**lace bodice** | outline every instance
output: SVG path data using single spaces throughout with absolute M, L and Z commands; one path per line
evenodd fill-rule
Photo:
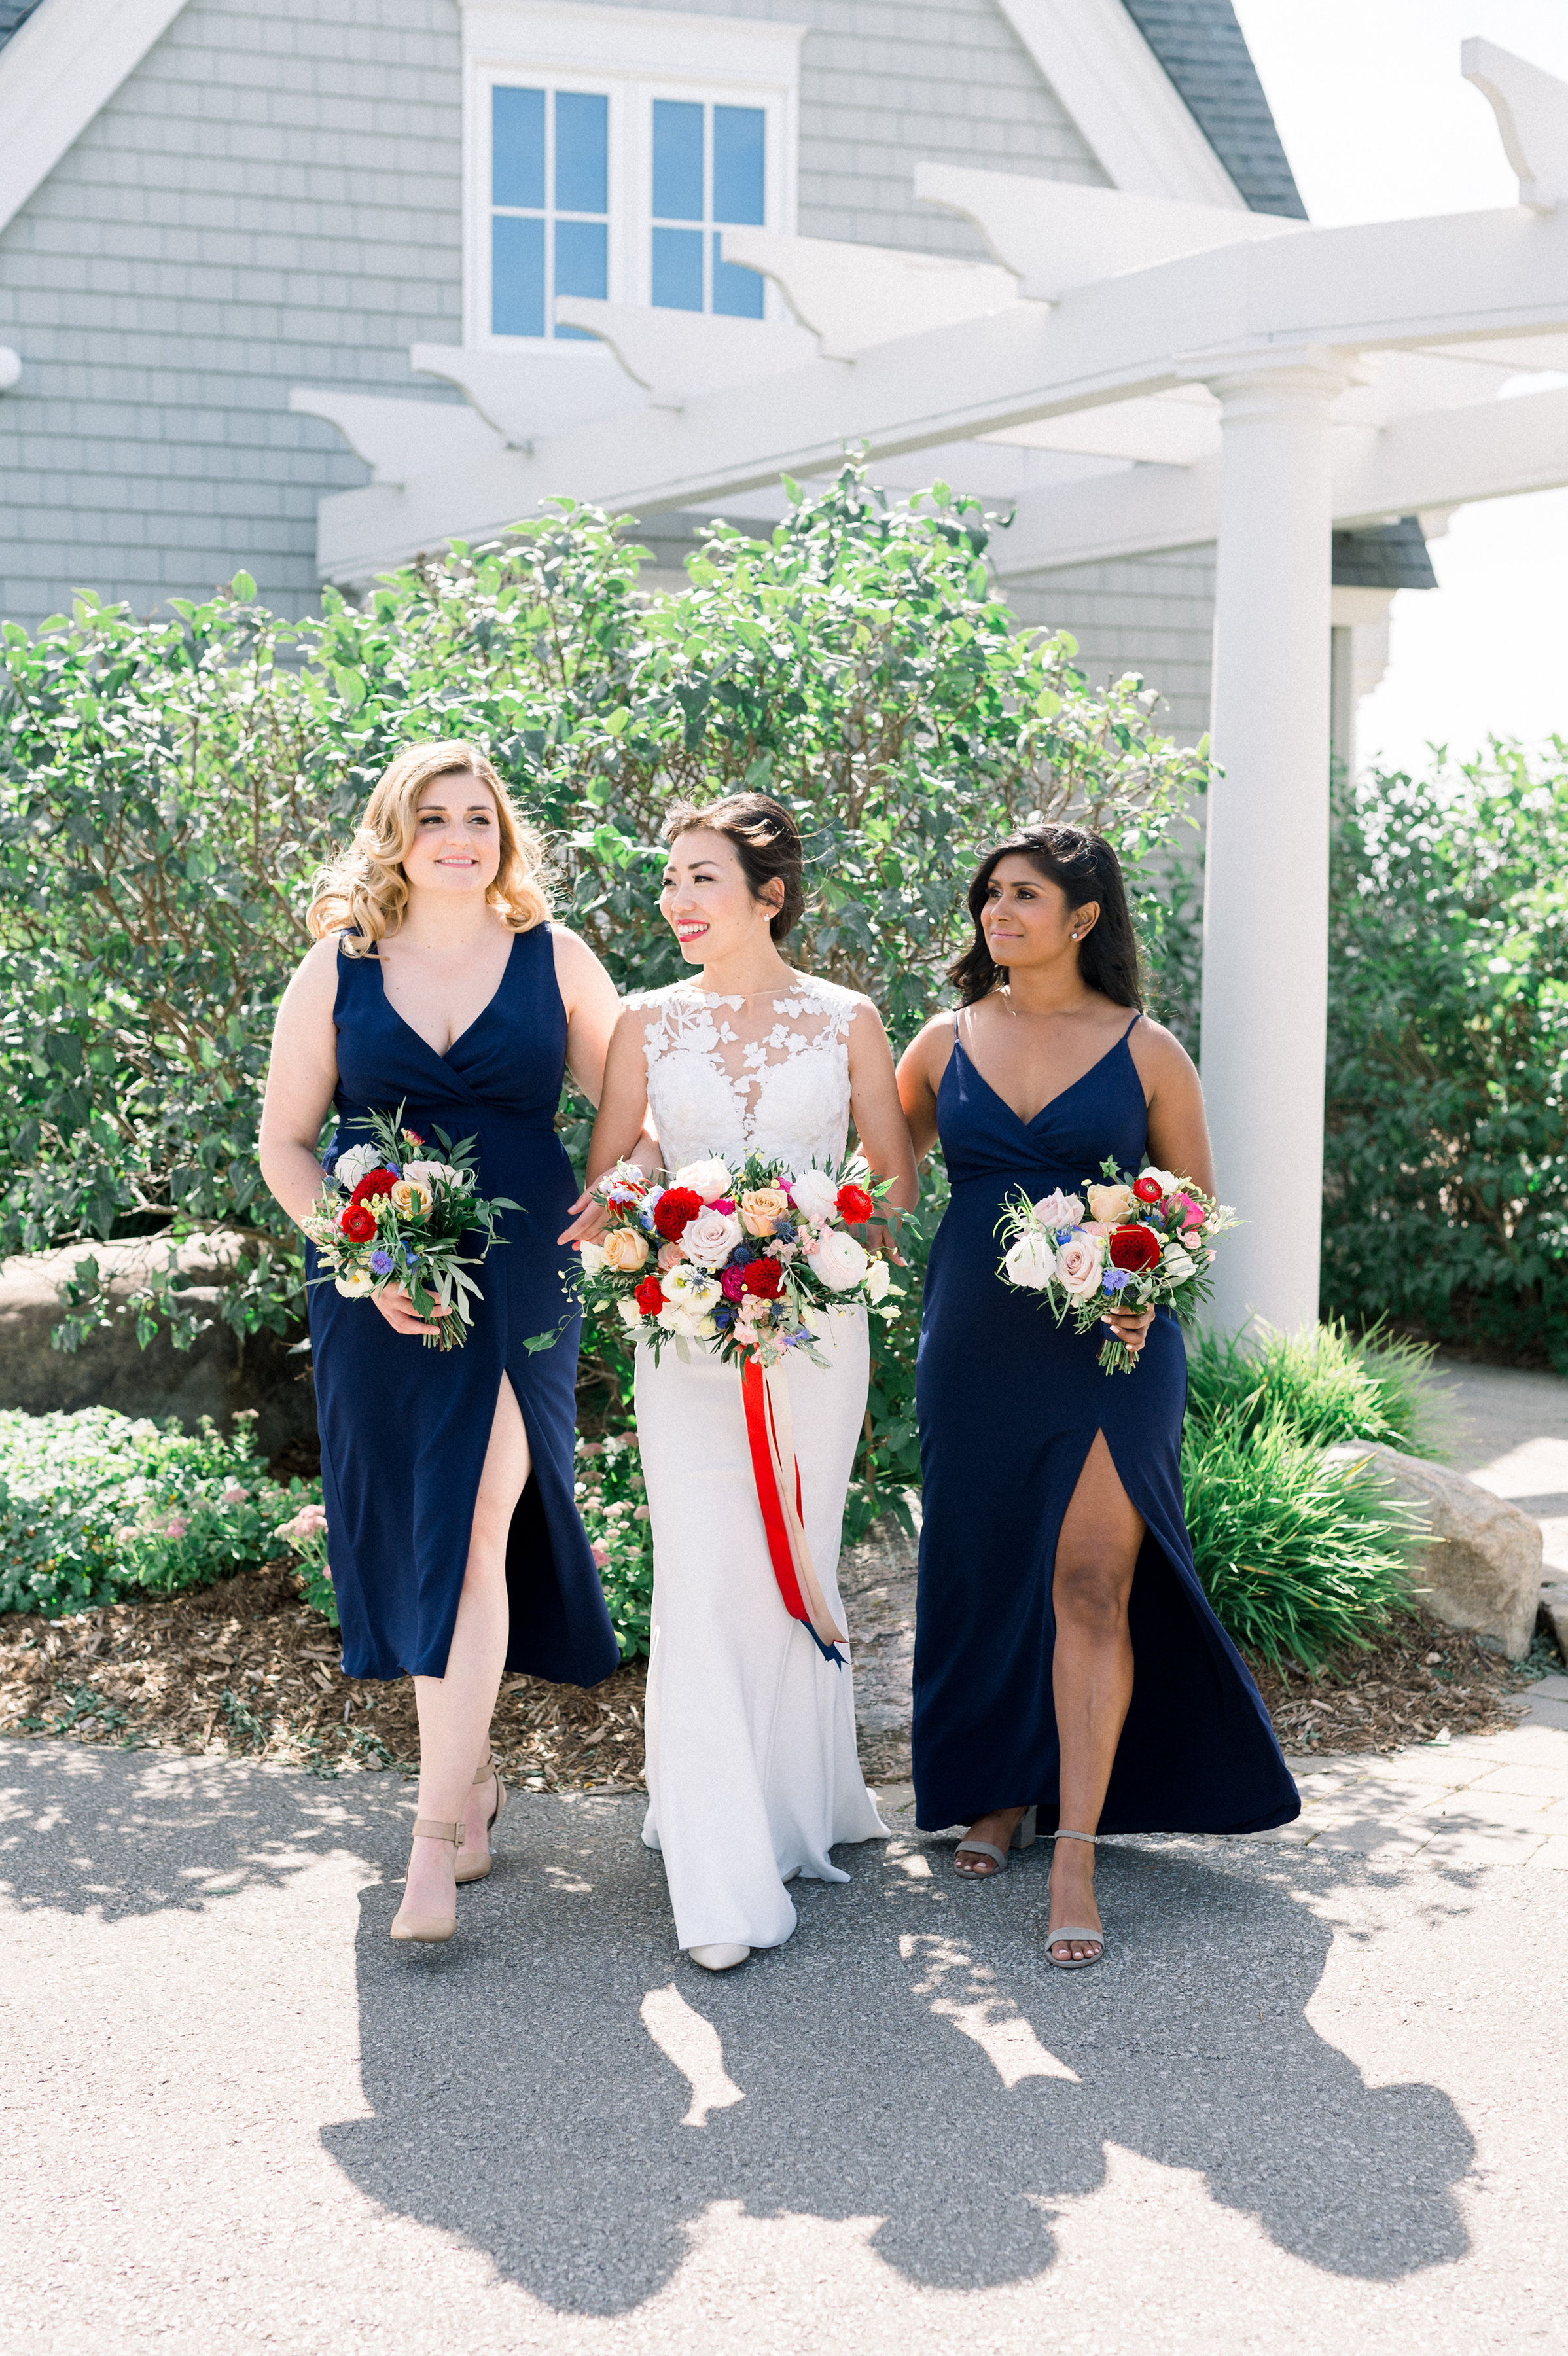
M 796 1169 L 839 1161 L 845 1150 L 850 1108 L 847 1033 L 860 1001 L 854 992 L 803 975 L 788 991 L 748 998 L 718 997 L 686 980 L 628 1001 L 643 1016 L 650 1108 L 667 1170 L 714 1153 L 736 1161 L 754 1151 Z

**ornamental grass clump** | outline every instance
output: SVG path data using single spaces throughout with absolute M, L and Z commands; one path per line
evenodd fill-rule
M 1285 1410 L 1274 1406 L 1260 1422 L 1244 1408 L 1219 1413 L 1210 1423 L 1189 1419 L 1181 1455 L 1187 1515 L 1198 1576 L 1221 1622 L 1237 1644 L 1276 1666 L 1288 1658 L 1316 1671 L 1336 1650 L 1359 1644 L 1416 1602 L 1411 1569 L 1426 1531 L 1418 1513 L 1391 1494 L 1369 1462 L 1328 1463 L 1317 1441 L 1302 1437 Z
M 173 1418 L 161 1424 L 96 1407 L 72 1413 L 0 1412 L 0 1612 L 61 1617 L 139 1591 L 166 1593 L 210 1583 L 263 1565 L 285 1551 L 278 1526 L 319 1497 L 319 1483 L 276 1484 L 253 1447 L 252 1413 L 238 1413 L 227 1437 L 204 1417 L 196 1434 L 186 1433 Z
M 1432 1348 L 1389 1333 L 1380 1325 L 1356 1335 L 1341 1322 L 1332 1320 L 1291 1335 L 1262 1327 L 1238 1337 L 1203 1330 L 1189 1345 L 1188 1423 L 1207 1428 L 1224 1417 L 1250 1430 L 1277 1417 L 1301 1440 L 1323 1446 L 1358 1440 L 1380 1443 L 1410 1454 L 1441 1454 L 1445 1417 L 1430 1378 Z

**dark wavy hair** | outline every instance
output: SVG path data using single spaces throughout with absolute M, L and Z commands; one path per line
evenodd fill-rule
M 740 792 L 705 807 L 686 801 L 671 808 L 660 830 L 669 842 L 688 832 L 703 829 L 720 832 L 733 844 L 754 900 L 761 897 L 764 886 L 776 877 L 783 882 L 784 898 L 779 912 L 770 919 L 769 932 L 776 945 L 785 940 L 806 909 L 801 837 L 789 811 L 772 797 L 757 792 Z
M 1144 1000 L 1141 958 L 1119 862 L 1111 843 L 1097 833 L 1068 824 L 1048 824 L 1005 841 L 986 854 L 969 888 L 967 903 L 974 926 L 974 942 L 950 969 L 949 979 L 958 987 L 963 1006 L 973 1005 L 1007 981 L 1007 969 L 993 961 L 980 920 L 994 870 L 1010 854 L 1026 859 L 1041 876 L 1059 886 L 1073 910 L 1091 902 L 1099 903 L 1100 917 L 1079 947 L 1079 969 L 1085 982 L 1116 1004 L 1143 1011 Z

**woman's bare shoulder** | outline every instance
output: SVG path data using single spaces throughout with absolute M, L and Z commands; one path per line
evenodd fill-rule
M 1197 1068 L 1187 1050 L 1173 1032 L 1145 1013 L 1132 1028 L 1128 1042 L 1134 1063 L 1142 1076 L 1156 1085 L 1162 1080 L 1197 1080 Z

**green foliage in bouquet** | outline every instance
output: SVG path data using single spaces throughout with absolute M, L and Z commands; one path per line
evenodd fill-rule
M 209 1583 L 259 1567 L 286 1552 L 279 1525 L 319 1500 L 319 1483 L 275 1483 L 253 1447 L 251 1412 L 237 1413 L 226 1437 L 205 1417 L 195 1435 L 184 1432 L 175 1419 L 160 1424 L 95 1407 L 72 1413 L 0 1412 L 0 1612 L 29 1612 L 55 1618 L 137 1592 L 165 1593 Z
M 1323 1279 L 1325 1306 L 1359 1324 L 1384 1316 L 1433 1338 L 1568 1367 L 1568 741 L 1558 739 L 1544 762 L 1495 741 L 1487 758 L 1453 769 L 1441 760 L 1428 779 L 1378 776 L 1339 794 L 1334 841 Z

